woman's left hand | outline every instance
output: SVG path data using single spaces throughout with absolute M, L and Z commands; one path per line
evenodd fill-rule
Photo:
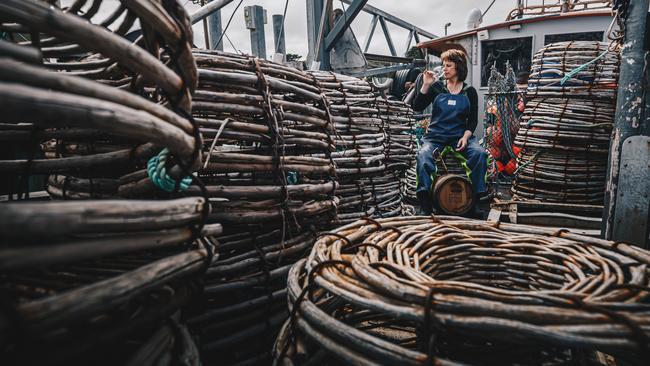
M 460 139 L 459 140 L 457 146 L 457 151 L 462 151 L 467 147 L 468 143 L 468 138 L 464 137 Z

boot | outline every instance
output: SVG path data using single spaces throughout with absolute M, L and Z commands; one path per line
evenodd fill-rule
M 416 213 L 419 216 L 427 216 L 431 215 L 433 210 L 432 208 L 432 204 L 431 199 L 427 191 L 419 191 L 418 193 L 417 191 L 417 196 L 419 204 L 419 208 Z
M 485 195 L 485 193 L 477 194 L 475 192 L 474 196 L 474 200 L 475 204 L 474 205 L 468 214 L 468 217 L 475 219 L 483 220 L 486 219 L 484 211 L 480 208 L 481 203 L 480 199 Z

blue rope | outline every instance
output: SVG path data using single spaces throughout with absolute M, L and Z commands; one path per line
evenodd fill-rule
M 170 153 L 168 148 L 164 148 L 158 155 L 151 158 L 147 164 L 147 172 L 154 185 L 166 192 L 171 193 L 176 189 L 177 182 L 166 173 L 166 163 Z M 192 176 L 187 176 L 178 183 L 178 191 L 186 190 L 190 185 L 192 181 Z
M 580 72 L 582 71 L 592 64 L 596 62 L 602 58 L 608 53 L 609 53 L 609 50 L 606 50 L 598 56 L 592 60 L 580 66 L 566 74 L 565 75 L 560 82 L 560 85 L 564 85 L 568 80 L 576 75 Z
M 299 180 L 298 172 L 297 172 L 292 171 L 287 173 L 287 184 L 290 185 L 294 185 L 298 184 Z

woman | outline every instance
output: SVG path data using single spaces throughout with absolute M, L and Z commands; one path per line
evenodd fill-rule
M 478 143 L 473 135 L 478 123 L 478 96 L 476 90 L 464 82 L 467 76 L 467 57 L 461 50 L 451 49 L 442 54 L 444 80 L 435 80 L 434 73 L 430 71 L 424 71 L 422 79 L 422 87 L 417 91 L 412 104 L 414 110 L 422 110 L 433 102 L 431 121 L 422 140 L 422 144 L 417 157 L 417 194 L 421 210 L 420 214 L 428 215 L 432 213 L 430 193 L 432 182 L 432 175 L 437 171 L 433 153 L 435 149 L 443 150 L 445 146 L 453 146 L 466 157 L 468 166 L 471 170 L 470 176 L 476 197 L 485 192 L 485 176 L 487 169 L 487 153 Z

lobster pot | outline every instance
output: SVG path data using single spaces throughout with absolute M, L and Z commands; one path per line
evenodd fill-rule
M 340 186 L 336 193 L 340 200 L 337 210 L 338 222 L 343 223 L 352 221 L 362 217 L 387 217 L 401 214 L 402 199 L 399 187 L 399 180 L 405 175 L 405 171 L 414 164 L 416 141 L 412 132 L 415 122 L 411 108 L 402 102 L 387 100 L 379 96 L 378 92 L 367 82 L 353 77 L 326 72 L 311 72 L 318 82 L 329 102 L 335 129 L 333 137 L 336 149 L 331 155 L 336 165 L 337 175 Z
M 328 112 L 327 103 L 312 77 L 298 70 L 263 60 L 208 50 L 196 50 L 195 54 L 199 67 L 199 88 L 194 96 L 193 116 L 200 126 L 205 143 L 202 153 L 205 162 L 199 172 L 213 204 L 210 220 L 232 225 L 240 225 L 244 231 L 250 225 L 262 224 L 269 230 L 278 229 L 300 231 L 303 225 L 312 224 L 317 217 L 325 221 L 334 214 L 335 198 L 333 194 L 337 185 L 334 180 L 335 168 L 330 155 L 334 148 L 330 135 L 333 130 L 331 116 Z
M 518 175 L 512 188 L 514 198 L 579 204 L 584 203 L 600 204 L 604 196 L 607 158 L 616 103 L 615 99 L 618 73 L 618 52 L 608 51 L 606 44 L 595 42 L 572 42 L 549 45 L 535 54 L 527 94 L 528 101 L 520 121 L 520 128 L 514 143 L 523 150 L 518 159 Z M 595 60 L 576 73 L 569 73 L 591 60 Z M 560 83 L 565 74 L 568 78 L 564 84 Z
M 355 221 L 363 217 L 399 216 L 402 212 L 402 196 L 400 190 L 400 181 L 397 175 L 394 173 L 381 176 L 363 178 L 341 184 L 337 192 L 340 197 L 337 209 L 338 213 L 338 222 L 342 223 Z
M 416 192 L 417 188 L 417 170 L 415 164 L 405 171 L 404 176 L 400 180 L 401 183 L 400 186 L 401 193 L 405 203 L 412 205 L 418 205 Z
M 140 364 L 168 357 L 175 361 L 185 357 L 197 365 L 197 351 L 184 326 L 182 312 L 199 289 L 198 282 L 213 258 L 214 244 L 207 236 L 218 236 L 222 232 L 220 224 L 203 225 L 205 202 L 203 198 L 192 197 L 165 201 L 105 200 L 54 202 L 44 201 L 2 203 L 0 213 L 0 236 L 3 244 L 0 250 L 0 290 L 4 304 L 0 314 L 4 320 L 0 326 L 0 344 L 5 362 L 13 364 L 66 365 L 88 365 Z M 173 343 L 179 352 L 169 348 Z
M 218 258 L 207 271 L 201 302 L 203 306 L 190 317 L 190 329 L 199 340 L 202 359 L 212 364 L 264 364 L 270 362 L 270 349 L 280 327 L 287 317 L 284 301 L 286 292 L 286 273 L 289 267 L 308 252 L 313 242 L 316 230 L 334 220 L 337 200 L 334 193 L 338 186 L 335 167 L 330 155 L 335 149 L 331 136 L 334 130 L 328 102 L 313 77 L 296 69 L 259 59 L 208 50 L 195 50 L 194 55 L 199 67 L 199 86 L 194 95 L 192 113 L 204 139 L 202 154 L 203 163 L 198 172 L 210 201 L 211 209 L 208 221 L 223 223 L 227 230 L 220 236 L 214 238 L 219 244 L 217 251 Z M 188 194 L 201 193 L 200 187 L 189 187 Z
M 616 98 L 620 61 L 618 50 L 609 50 L 610 44 L 604 42 L 582 41 L 571 41 L 549 44 L 536 52 L 533 58 L 529 78 L 527 93 L 527 98 L 548 97 L 577 98 L 599 100 L 612 100 Z M 566 76 L 566 81 L 562 82 Z
M 308 253 L 312 246 L 316 235 L 313 227 L 306 227 L 302 232 L 284 233 L 280 230 L 269 231 L 251 228 L 249 231 L 232 233 L 228 230 L 216 239 L 219 243 L 218 258 L 209 268 L 205 279 L 203 311 L 188 320 L 199 342 L 204 363 L 225 365 L 238 364 L 269 364 L 271 359 L 271 348 L 283 322 L 289 317 L 286 307 L 286 285 L 287 273 L 294 263 Z
M 404 213 L 415 212 L 415 207 L 412 205 L 419 206 L 416 192 L 417 186 L 417 168 L 415 159 L 411 159 L 412 163 L 405 171 L 404 174 L 401 178 L 401 190 L 407 209 Z M 413 116 L 417 119 L 410 133 L 414 135 L 416 140 L 416 148 L 415 146 L 416 153 L 419 148 L 419 141 L 424 134 L 430 122 L 430 114 L 420 114 Z M 405 216 L 411 216 L 413 215 L 405 214 Z M 409 205 L 412 209 L 408 207 Z
M 648 273 L 646 268 L 650 261 L 650 252 L 636 247 L 561 231 L 514 224 L 496 224 L 448 216 L 361 219 L 318 237 L 308 258 L 300 261 L 288 273 L 288 308 L 295 312 L 282 328 L 274 348 L 274 358 L 277 363 L 417 365 L 433 363 L 443 365 L 485 365 L 488 358 L 491 365 L 564 365 L 593 357 L 595 350 L 611 355 L 619 362 L 634 365 L 646 364 L 644 343 L 650 335 L 648 305 Z
M 184 326 L 183 310 L 199 287 L 195 284 L 207 268 L 215 251 L 205 237 L 219 235 L 221 225 L 204 225 L 209 208 L 204 197 L 190 197 L 173 200 L 142 200 L 156 195 L 167 199 L 169 195 L 154 185 L 145 169 L 150 158 L 165 151 L 160 165 L 172 182 L 190 174 L 200 163 L 201 138 L 188 116 L 191 106 L 191 94 L 196 85 L 196 68 L 190 51 L 191 33 L 187 16 L 177 2 L 137 1 L 112 2 L 106 1 L 76 1 L 64 10 L 44 1 L 8 1 L 0 3 L 3 57 L 0 63 L 0 105 L 5 113 L 0 118 L 0 138 L 3 149 L 0 165 L 3 186 L 0 201 L 0 288 L 3 306 L 0 312 L 0 344 L 4 360 L 11 364 L 59 365 L 63 364 L 102 365 L 153 363 L 161 359 L 196 362 L 196 349 Z M 141 37 L 132 42 L 123 37 L 137 23 L 143 28 Z M 119 197 L 141 198 L 126 201 Z
M 603 199 L 607 165 L 607 154 L 581 154 L 559 151 L 536 155 L 526 151 L 520 158 L 520 162 L 533 161 L 532 163 L 521 168 L 512 190 L 513 194 L 518 198 L 535 200 L 560 202 L 602 204 Z
M 46 183 L 48 193 L 58 199 L 102 198 L 145 194 L 152 195 L 158 191 L 147 179 L 146 162 L 164 148 L 168 148 L 167 170 L 175 179 L 188 174 L 200 163 L 198 131 L 186 117 L 191 108 L 191 94 L 196 86 L 196 66 L 190 50 L 192 35 L 187 15 L 181 5 L 175 2 L 160 3 L 153 0 L 113 2 L 96 0 L 86 9 L 84 1 L 77 1 L 63 10 L 45 1 L 25 1 L 7 0 L 0 5 L 2 20 L 4 58 L 0 64 L 0 104 L 4 112 L 1 121 L 0 140 L 9 147 L 0 164 L 6 187 L 2 190 L 10 194 L 28 191 L 29 176 L 34 175 L 31 190 L 43 189 Z M 124 38 L 129 30 L 138 25 L 143 28 L 142 35 L 133 42 Z

